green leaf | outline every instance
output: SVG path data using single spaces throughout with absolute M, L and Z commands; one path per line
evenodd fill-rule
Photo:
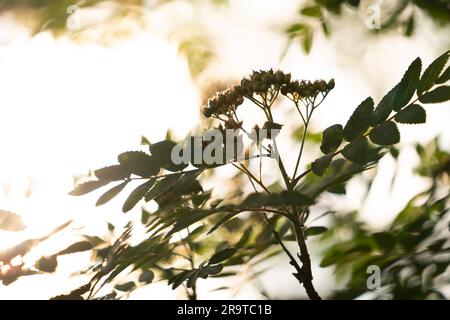
M 219 263 L 233 256 L 237 251 L 235 248 L 230 247 L 226 247 L 216 252 L 209 260 L 209 265 L 211 265 Z
M 123 153 L 118 156 L 119 163 L 129 169 L 132 173 L 142 177 L 150 177 L 155 175 L 159 172 L 160 168 L 158 161 L 147 154 L 143 152 L 139 151 L 132 151 Z
M 375 233 L 372 235 L 374 239 L 378 246 L 379 246 L 383 249 L 388 250 L 392 249 L 395 246 L 396 242 L 396 237 L 393 235 L 387 232 L 378 232 L 380 233 Z
M 333 157 L 333 153 L 331 153 L 326 155 L 321 157 L 322 158 L 317 159 L 311 164 L 311 168 L 312 172 L 319 176 L 322 176 L 330 165 L 331 161 Z
M 417 88 L 417 85 L 419 81 L 421 72 L 422 63 L 420 58 L 416 58 L 409 67 L 405 73 L 402 79 L 398 85 L 398 90 L 394 102 L 394 110 L 398 111 L 402 109 L 410 101 L 414 94 Z
M 350 142 L 354 140 L 359 136 L 365 132 L 369 127 L 372 114 L 373 113 L 374 103 L 373 98 L 369 97 L 360 104 L 355 110 L 345 126 L 344 130 L 343 135 L 346 140 Z
M 310 17 L 317 18 L 321 18 L 322 16 L 321 6 L 315 5 L 313 6 L 306 7 L 301 9 L 300 13 L 303 15 Z
M 398 86 L 399 85 L 397 85 L 386 94 L 379 103 L 377 107 L 375 109 L 372 115 L 371 124 L 373 127 L 385 121 L 389 116 L 393 110 L 394 106 L 394 101 L 397 94 Z
M 76 188 L 70 192 L 69 191 L 69 195 L 76 196 L 84 195 L 104 186 L 108 184 L 111 181 L 101 180 L 103 181 L 97 180 L 93 180 L 95 181 L 88 181 L 80 184 L 76 186 Z
M 95 176 L 100 180 L 111 180 L 109 181 L 123 180 L 129 178 L 131 174 L 131 171 L 127 168 L 121 165 L 112 165 L 114 166 L 110 166 L 98 169 L 94 171 Z
M 125 213 L 129 211 L 145 196 L 148 191 L 153 185 L 155 183 L 155 179 L 150 179 L 133 190 L 125 202 L 121 210 Z
M 97 206 L 99 206 L 105 204 L 111 200 L 121 192 L 125 187 L 128 183 L 128 181 L 126 181 L 114 187 L 106 192 L 97 200 L 96 205 Z
M 148 284 L 152 282 L 154 278 L 154 274 L 153 271 L 149 270 L 144 270 L 140 275 L 138 280 L 139 282 Z
M 221 264 L 216 264 L 218 265 L 214 265 L 208 266 L 206 267 L 208 275 L 216 275 L 220 273 L 223 269 L 223 265 Z
M 441 84 L 445 83 L 450 80 L 450 66 L 446 68 L 446 69 L 442 74 L 437 80 L 435 83 L 437 84 Z
M 398 123 L 413 124 L 425 123 L 426 121 L 426 112 L 423 107 L 417 104 L 413 104 L 400 111 L 394 118 Z
M 18 215 L 12 212 L 1 210 L 0 211 L 0 230 L 15 232 L 24 230 L 26 227 L 21 217 Z
M 376 127 L 370 132 L 369 137 L 372 142 L 378 145 L 382 145 L 383 146 L 397 144 L 400 140 L 400 134 L 396 124 L 391 121 L 387 121 L 389 122 L 384 122 Z
M 127 292 L 135 288 L 136 284 L 134 282 L 130 281 L 125 283 L 116 285 L 114 288 L 119 291 L 126 292 Z
M 69 246 L 65 249 L 60 251 L 55 255 L 63 255 L 76 253 L 91 250 L 94 246 L 91 242 L 87 241 L 80 241 Z
M 342 125 L 338 124 L 336 124 L 331 126 L 324 130 L 322 137 L 322 140 L 320 148 L 323 153 L 326 154 L 336 151 L 339 146 L 341 145 L 343 138 L 343 129 Z
M 313 226 L 315 227 L 310 227 L 305 230 L 304 233 L 305 237 L 307 237 L 319 235 L 324 233 L 328 230 L 326 227 L 320 226 Z
M 419 82 L 417 88 L 417 92 L 419 96 L 423 93 L 431 88 L 435 84 L 444 68 L 449 58 L 450 51 L 447 51 L 430 64 L 428 68 L 426 69 Z
M 172 155 L 172 149 L 178 145 L 174 142 L 169 140 L 165 140 L 149 145 L 149 149 L 153 158 L 157 159 L 157 162 L 160 163 L 161 167 L 169 171 L 175 172 L 180 171 L 187 167 L 189 165 L 184 163 L 179 164 L 175 164 L 172 160 L 171 153 Z
M 360 137 L 350 143 L 343 148 L 342 154 L 345 158 L 353 162 L 359 163 L 363 163 L 365 162 L 367 158 L 368 148 L 368 142 L 366 138 L 367 137 L 360 136 Z
M 148 201 L 152 200 L 157 197 L 166 192 L 177 183 L 180 178 L 181 175 L 176 174 L 172 174 L 167 176 L 163 178 L 154 185 L 145 195 L 145 201 L 149 202 Z
M 434 103 L 441 103 L 450 100 L 450 86 L 441 86 L 419 97 L 419 101 L 420 101 L 427 104 Z

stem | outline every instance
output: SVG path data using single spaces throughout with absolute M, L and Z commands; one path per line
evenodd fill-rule
M 303 285 L 309 298 L 312 300 L 321 300 L 321 298 L 315 289 L 312 281 L 313 279 L 311 265 L 311 261 L 303 232 L 302 227 L 296 207 L 292 206 L 294 213 L 294 217 L 293 221 L 294 227 L 296 233 L 297 241 L 300 251 L 299 258 L 302 263 L 301 271 L 296 276 L 297 278 Z

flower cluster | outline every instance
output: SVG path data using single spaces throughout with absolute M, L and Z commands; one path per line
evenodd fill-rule
M 236 92 L 233 88 L 219 94 L 208 102 L 208 107 L 203 108 L 203 115 L 208 118 L 214 115 L 218 116 L 222 114 L 230 115 L 231 112 L 237 109 L 237 107 L 243 103 L 244 97 Z
M 251 74 L 249 78 L 242 79 L 241 84 L 235 87 L 236 92 L 237 92 L 244 96 L 250 96 L 254 94 L 263 94 L 267 92 L 270 88 L 277 90 L 281 88 L 281 87 L 290 83 L 291 76 L 290 74 L 286 74 L 281 71 L 274 72 L 271 68 L 269 71 L 255 71 Z
M 207 107 L 202 110 L 204 116 L 208 118 L 213 117 L 217 118 L 221 115 L 224 115 L 231 119 L 238 106 L 244 102 L 244 98 L 255 99 L 254 95 L 258 95 L 264 101 L 261 103 L 269 107 L 276 98 L 278 92 L 295 101 L 304 98 L 314 97 L 321 93 L 327 93 L 334 88 L 334 80 L 330 80 L 328 83 L 323 80 L 318 80 L 314 82 L 304 81 L 291 81 L 291 75 L 280 71 L 274 72 L 271 68 L 269 71 L 255 71 L 247 78 L 242 79 L 240 84 L 224 92 L 220 93 L 210 100 Z
M 294 81 L 282 87 L 280 91 L 283 95 L 287 96 L 291 95 L 293 99 L 297 100 L 303 98 L 309 98 L 317 96 L 320 93 L 326 93 L 330 91 L 334 88 L 335 84 L 334 80 L 332 78 L 328 83 L 323 80 L 317 80 L 313 82 L 307 81 Z

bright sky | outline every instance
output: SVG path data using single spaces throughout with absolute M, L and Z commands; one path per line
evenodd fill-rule
M 76 226 L 85 226 L 88 231 L 103 230 L 105 220 L 123 224 L 128 218 L 120 214 L 121 197 L 104 207 L 94 208 L 95 196 L 72 198 L 66 195 L 73 186 L 73 176 L 112 163 L 120 152 L 139 148 L 140 136 L 145 135 L 154 141 L 162 138 L 169 127 L 181 138 L 199 121 L 200 92 L 191 80 L 186 60 L 178 55 L 176 42 L 165 39 L 169 21 L 180 25 L 190 19 L 206 26 L 209 34 L 214 36 L 215 61 L 207 74 L 217 79 L 235 79 L 257 68 L 281 67 L 300 79 L 335 78 L 337 85 L 328 102 L 317 115 L 317 128 L 323 128 L 336 122 L 345 123 L 352 109 L 370 94 L 377 100 L 400 79 L 409 62 L 420 55 L 426 64 L 446 49 L 449 34 L 448 30 L 437 30 L 427 20 L 423 20 L 417 34 L 411 40 L 390 34 L 372 38 L 358 19 L 343 19 L 335 22 L 335 28 L 343 28 L 342 34 L 326 40 L 319 36 L 311 54 L 306 57 L 295 44 L 280 65 L 279 60 L 286 39 L 279 31 L 286 21 L 294 19 L 299 1 L 269 2 L 262 7 L 259 0 L 246 1 L 232 1 L 229 7 L 211 8 L 207 6 L 200 10 L 174 5 L 149 15 L 148 28 L 106 47 L 91 41 L 77 43 L 65 37 L 55 38 L 48 32 L 31 37 L 9 14 L 0 18 L 0 208 L 22 214 L 28 227 L 27 237 L 41 235 L 60 223 L 76 217 Z M 391 194 L 384 187 L 392 174 L 392 163 L 387 158 L 379 165 L 387 172 L 376 181 L 376 191 L 363 206 L 363 217 L 376 226 L 385 224 L 408 198 L 423 187 L 423 183 L 409 173 L 416 160 L 405 149 L 400 172 L 400 181 Z M 405 145 L 418 140 L 423 142 L 441 132 L 445 147 L 450 147 L 449 107 L 437 105 L 428 108 L 428 122 L 425 126 L 401 127 Z M 21 280 L 0 292 L 0 298 L 45 298 L 62 290 L 48 285 L 49 276 L 38 276 Z M 289 270 L 278 268 L 265 276 L 267 286 L 277 294 L 290 294 L 298 288 L 287 288 L 291 282 Z M 342 204 L 344 209 L 361 207 L 361 193 L 356 185 L 350 185 L 352 197 Z M 22 238 L 23 234 L 0 233 L 0 249 Z M 328 271 L 317 270 L 318 287 L 329 288 L 330 275 Z M 158 285 L 157 294 L 145 292 L 145 298 L 173 297 L 167 287 Z M 57 277 L 63 282 L 72 271 L 69 259 Z M 248 289 L 246 297 L 258 296 L 255 289 Z M 24 195 L 30 187 L 34 190 L 30 198 Z M 269 281 L 272 276 L 277 276 L 277 282 Z

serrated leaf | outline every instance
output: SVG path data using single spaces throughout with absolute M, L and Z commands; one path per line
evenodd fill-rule
M 99 206 L 105 204 L 111 200 L 121 192 L 125 187 L 128 183 L 128 181 L 126 181 L 114 187 L 106 192 L 97 200 L 96 205 L 97 206 Z
M 360 137 L 356 139 L 344 147 L 342 154 L 345 158 L 353 162 L 359 163 L 363 163 L 365 162 L 367 158 L 368 148 L 368 142 L 366 138 L 367 137 L 360 136 Z
M 394 101 L 397 94 L 398 86 L 399 85 L 397 85 L 386 94 L 379 103 L 377 107 L 375 109 L 372 115 L 371 124 L 373 127 L 385 121 L 389 116 L 393 110 L 394 106 Z
M 219 263 L 233 256 L 237 251 L 236 249 L 231 247 L 227 247 L 220 250 L 215 253 L 214 254 L 209 260 L 209 264 L 211 265 Z
M 94 175 L 100 180 L 108 180 L 112 181 L 123 180 L 129 178 L 131 174 L 131 171 L 127 168 L 119 164 L 98 169 L 94 171 Z
M 76 253 L 90 250 L 95 246 L 89 241 L 80 241 L 69 246 L 65 249 L 60 251 L 55 255 L 63 255 Z
M 108 184 L 111 181 L 103 180 L 95 180 L 93 181 L 88 181 L 77 185 L 75 189 L 70 192 L 69 191 L 69 195 L 76 196 L 84 195 L 104 186 Z
M 369 127 L 372 114 L 373 113 L 374 103 L 373 98 L 369 97 L 360 104 L 355 110 L 348 121 L 344 128 L 343 136 L 346 140 L 350 142 L 354 140 L 359 136 L 365 132 Z
M 331 153 L 317 159 L 311 164 L 311 168 L 312 172 L 319 176 L 322 176 L 330 165 L 331 161 L 333 157 L 333 153 Z
M 343 129 L 342 125 L 338 124 L 336 124 L 331 126 L 324 130 L 322 137 L 322 140 L 320 148 L 323 153 L 326 154 L 336 151 L 339 146 L 341 145 L 343 138 Z
M 133 190 L 125 202 L 121 210 L 125 213 L 131 210 L 146 194 L 153 185 L 155 183 L 155 179 L 150 179 Z
M 310 227 L 305 230 L 304 233 L 305 237 L 307 237 L 319 235 L 324 233 L 328 230 L 326 227 L 320 226 L 313 226 L 315 227 Z
M 398 111 L 402 109 L 410 101 L 414 94 L 417 88 L 417 85 L 420 79 L 422 63 L 420 58 L 416 58 L 411 64 L 398 85 L 398 90 L 394 102 L 394 110 Z
M 417 88 L 417 92 L 419 96 L 423 93 L 431 88 L 435 84 L 444 68 L 449 58 L 450 52 L 449 50 L 432 62 L 423 74 L 418 84 Z
M 1 210 L 0 211 L 0 230 L 15 232 L 24 230 L 26 227 L 24 223 L 22 217 L 12 212 Z
M 126 292 L 127 292 L 135 288 L 136 284 L 133 282 L 132 281 L 125 283 L 116 285 L 114 288 L 119 291 Z
M 139 151 L 132 151 L 123 153 L 118 156 L 119 163 L 129 169 L 132 173 L 137 175 L 141 177 L 150 177 L 155 175 L 160 171 L 160 166 L 157 159 L 153 158 L 147 154 L 143 152 Z
M 425 123 L 426 121 L 426 112 L 424 108 L 419 105 L 415 104 L 413 104 L 400 111 L 394 118 L 398 123 L 413 124 Z
M 372 142 L 378 145 L 386 146 L 395 144 L 400 141 L 400 134 L 396 124 L 391 121 L 387 121 L 389 122 L 384 122 L 376 127 L 370 132 L 369 137 Z
M 179 164 L 175 164 L 172 160 L 172 149 L 178 145 L 174 142 L 169 140 L 165 140 L 149 145 L 149 149 L 153 158 L 156 158 L 158 163 L 160 163 L 161 167 L 169 171 L 175 172 L 180 171 L 187 167 L 189 165 L 184 163 Z
M 450 100 L 450 86 L 441 86 L 419 97 L 419 101 L 426 104 L 435 103 L 441 103 Z

